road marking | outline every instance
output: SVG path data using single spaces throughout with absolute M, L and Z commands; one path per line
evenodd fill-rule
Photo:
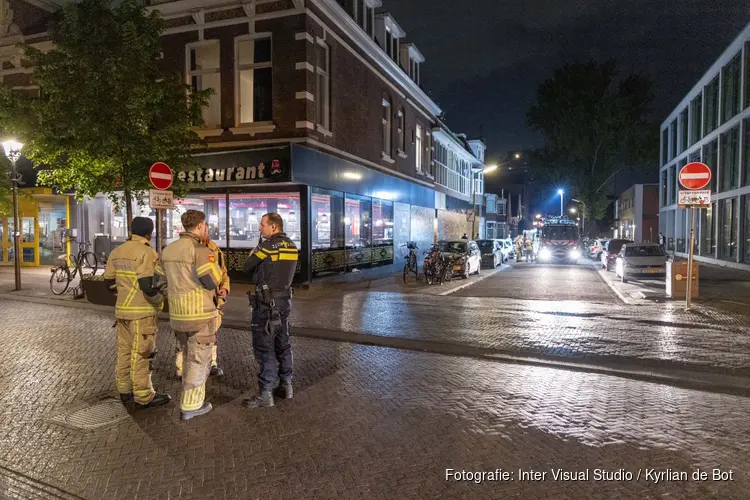
M 725 300 L 721 300 L 721 302 L 735 304 L 737 305 L 750 306 L 750 304 L 746 303 L 731 301 Z
M 490 271 L 483 274 L 480 273 L 480 277 L 475 277 L 474 280 L 447 291 L 439 293 L 438 296 L 445 296 L 451 294 L 468 287 L 473 285 L 481 281 L 502 271 L 511 267 L 512 266 L 503 264 L 499 269 L 495 269 L 494 271 Z M 471 280 L 471 277 L 468 279 Z

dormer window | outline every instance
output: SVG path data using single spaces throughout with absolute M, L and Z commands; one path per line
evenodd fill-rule
M 421 53 L 414 44 L 409 43 L 407 44 L 403 44 L 400 49 L 401 53 L 401 67 L 416 84 L 420 85 L 421 81 L 421 65 L 425 60 Z
M 399 64 L 401 60 L 401 45 L 400 41 L 406 34 L 398 25 L 389 13 L 376 14 L 376 39 L 387 55 L 395 62 Z
M 352 16 L 359 26 L 372 38 L 374 37 L 375 29 L 375 8 L 382 6 L 382 0 L 353 0 L 352 7 Z

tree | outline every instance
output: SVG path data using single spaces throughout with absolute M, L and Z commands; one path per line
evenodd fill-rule
M 641 75 L 632 74 L 620 79 L 614 61 L 602 63 L 592 62 L 567 64 L 555 71 L 553 77 L 541 84 L 537 91 L 537 101 L 527 113 L 527 125 L 546 136 L 546 148 L 538 155 L 551 178 L 555 177 L 575 192 L 575 197 L 584 202 L 587 221 L 594 221 L 603 217 L 610 202 L 607 198 L 608 190 L 603 189 L 612 183 L 618 173 L 626 169 L 653 169 L 658 162 L 658 126 L 651 124 L 646 119 L 652 99 L 651 82 Z
M 79 3 L 68 3 L 49 30 L 55 49 L 45 53 L 30 46 L 26 46 L 26 53 L 33 67 L 33 80 L 42 88 L 42 97 L 31 105 L 33 111 L 25 151 L 28 158 L 47 167 L 39 176 L 39 183 L 75 191 L 79 198 L 107 192 L 116 205 L 125 202 L 128 228 L 132 219 L 132 200 L 149 188 L 147 171 L 154 161 L 163 161 L 180 170 L 192 163 L 191 148 L 201 142 L 190 126 L 202 123 L 202 109 L 212 91 L 191 92 L 179 74 L 165 74 L 161 69 L 161 40 L 164 24 L 157 10 L 149 13 L 134 0 L 126 0 L 112 7 L 107 0 L 84 0 Z M 117 191 L 124 192 L 123 200 L 114 195 Z
M 27 109 L 24 105 L 24 98 L 14 93 L 8 85 L 0 84 L 0 129 L 3 139 L 12 137 L 22 139 L 26 136 L 25 126 L 28 122 Z M 8 215 L 12 213 L 11 176 L 12 165 L 0 146 L 0 215 Z

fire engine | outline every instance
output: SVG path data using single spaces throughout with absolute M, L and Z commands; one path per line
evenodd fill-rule
M 541 235 L 538 253 L 537 255 L 540 262 L 564 262 L 576 264 L 581 255 L 579 230 L 575 221 L 561 218 L 546 218 L 539 222 Z

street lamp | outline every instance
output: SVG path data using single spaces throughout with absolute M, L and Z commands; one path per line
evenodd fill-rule
M 563 214 L 563 210 L 564 212 L 563 205 L 564 192 L 561 188 L 560 190 L 559 188 L 558 193 L 560 196 L 561 200 L 560 204 L 561 203 L 560 215 L 562 218 Z
M 515 153 L 514 158 L 516 159 L 520 159 L 521 156 L 520 153 Z
M 476 192 L 475 183 L 476 175 L 480 173 L 485 174 L 494 171 L 498 169 L 498 165 L 491 165 L 475 171 L 472 171 L 472 180 L 471 184 L 472 194 L 472 218 L 471 239 L 474 239 L 475 232 L 476 212 Z
M 541 219 L 542 215 L 541 217 L 541 214 L 537 214 L 536 217 L 536 219 Z
M 14 230 L 13 234 L 14 249 L 15 291 L 21 290 L 21 257 L 20 238 L 21 232 L 18 202 L 18 186 L 19 178 L 16 163 L 19 158 L 23 144 L 13 140 L 7 140 L 2 143 L 5 154 L 11 162 L 12 166 L 12 173 L 11 178 L 14 221 Z
M 582 212 L 582 224 L 581 229 L 585 236 L 585 222 L 586 204 L 580 200 L 573 198 L 572 197 L 572 201 L 578 203 L 582 204 L 584 208 Z

